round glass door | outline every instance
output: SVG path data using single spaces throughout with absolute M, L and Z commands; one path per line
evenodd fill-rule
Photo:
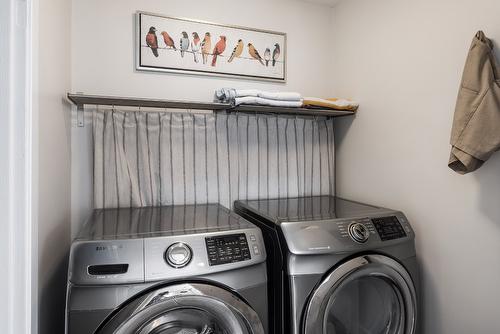
M 401 296 L 392 284 L 381 278 L 376 277 L 362 277 L 349 282 L 330 297 L 326 310 L 323 327 L 324 327 L 324 333 L 339 334 L 380 334 L 399 333 L 399 330 L 402 326 L 402 305 Z
M 215 334 L 229 334 L 233 324 L 228 321 L 217 316 L 206 310 L 191 308 L 179 308 L 170 311 L 155 318 L 152 318 L 147 322 L 141 325 L 140 329 L 134 331 L 134 333 L 143 334 Z M 248 330 L 244 330 L 244 324 L 238 323 L 237 325 L 242 333 L 247 334 Z
M 376 255 L 367 255 L 352 260 L 340 266 L 329 275 L 314 292 L 307 307 L 304 322 L 305 334 L 413 334 L 415 330 L 416 312 L 417 308 L 415 290 L 411 278 L 406 270 L 397 262 L 387 257 Z
M 104 334 L 264 334 L 263 326 L 256 312 L 243 301 L 233 294 L 223 289 L 213 286 L 201 284 L 180 284 L 159 289 L 151 293 L 141 297 L 129 303 L 109 320 L 97 333 Z

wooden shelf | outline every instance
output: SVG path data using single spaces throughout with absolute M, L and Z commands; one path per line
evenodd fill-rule
M 228 103 L 206 102 L 184 101 L 168 100 L 144 98 L 120 97 L 77 94 L 68 93 L 67 96 L 70 101 L 78 106 L 78 110 L 83 110 L 83 105 L 97 105 L 120 106 L 140 107 L 180 109 L 199 110 L 212 110 L 216 112 L 224 111 L 227 112 L 260 113 L 269 114 L 298 115 L 307 116 L 316 116 L 337 117 L 353 115 L 356 113 L 350 111 L 346 111 L 326 109 L 292 108 L 251 105 L 242 105 L 234 107 Z

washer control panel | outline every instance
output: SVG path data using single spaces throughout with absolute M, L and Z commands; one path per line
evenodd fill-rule
M 266 250 L 261 231 L 256 227 L 250 226 L 246 228 L 236 228 L 218 231 L 177 235 L 165 235 L 153 237 L 129 239 L 95 240 L 78 240 L 73 242 L 70 255 L 69 279 L 73 284 L 92 285 L 141 283 L 201 276 L 232 270 L 265 263 L 266 257 Z
M 238 233 L 240 234 L 235 234 L 207 237 L 205 240 L 208 255 L 209 265 L 212 266 L 233 263 L 252 259 L 251 256 L 249 247 L 245 233 Z M 254 247 L 254 252 L 259 251 L 256 244 Z
M 261 232 L 257 227 L 238 229 L 191 234 L 164 236 L 144 239 L 144 281 L 157 281 L 165 279 L 182 278 L 190 276 L 197 276 L 241 268 L 265 262 L 266 258 L 266 252 Z

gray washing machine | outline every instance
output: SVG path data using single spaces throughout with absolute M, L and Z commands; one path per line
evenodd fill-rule
M 150 208 L 96 210 L 72 245 L 70 255 L 67 302 L 66 329 L 69 334 L 109 333 L 130 334 L 164 333 L 169 334 L 267 334 L 267 291 L 266 254 L 260 229 L 220 205 L 193 205 Z
M 418 271 L 414 243 L 414 233 L 403 212 L 373 206 L 328 196 L 301 198 L 239 201 L 235 202 L 235 211 L 261 228 L 266 242 L 269 269 L 270 297 L 270 307 L 273 313 L 281 315 L 270 325 L 274 334 L 417 334 L 418 286 Z

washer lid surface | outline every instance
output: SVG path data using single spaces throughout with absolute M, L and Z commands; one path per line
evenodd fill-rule
M 99 209 L 95 210 L 75 240 L 94 240 L 129 239 L 194 234 L 252 228 L 256 227 L 243 218 L 232 212 L 228 209 L 218 204 L 200 204 L 196 205 L 181 205 L 154 207 L 107 209 Z
M 257 314 L 250 306 L 233 294 L 221 288 L 205 284 L 181 284 L 158 289 L 127 304 L 99 329 L 96 333 L 103 334 L 179 334 L 264 334 L 263 326 Z

